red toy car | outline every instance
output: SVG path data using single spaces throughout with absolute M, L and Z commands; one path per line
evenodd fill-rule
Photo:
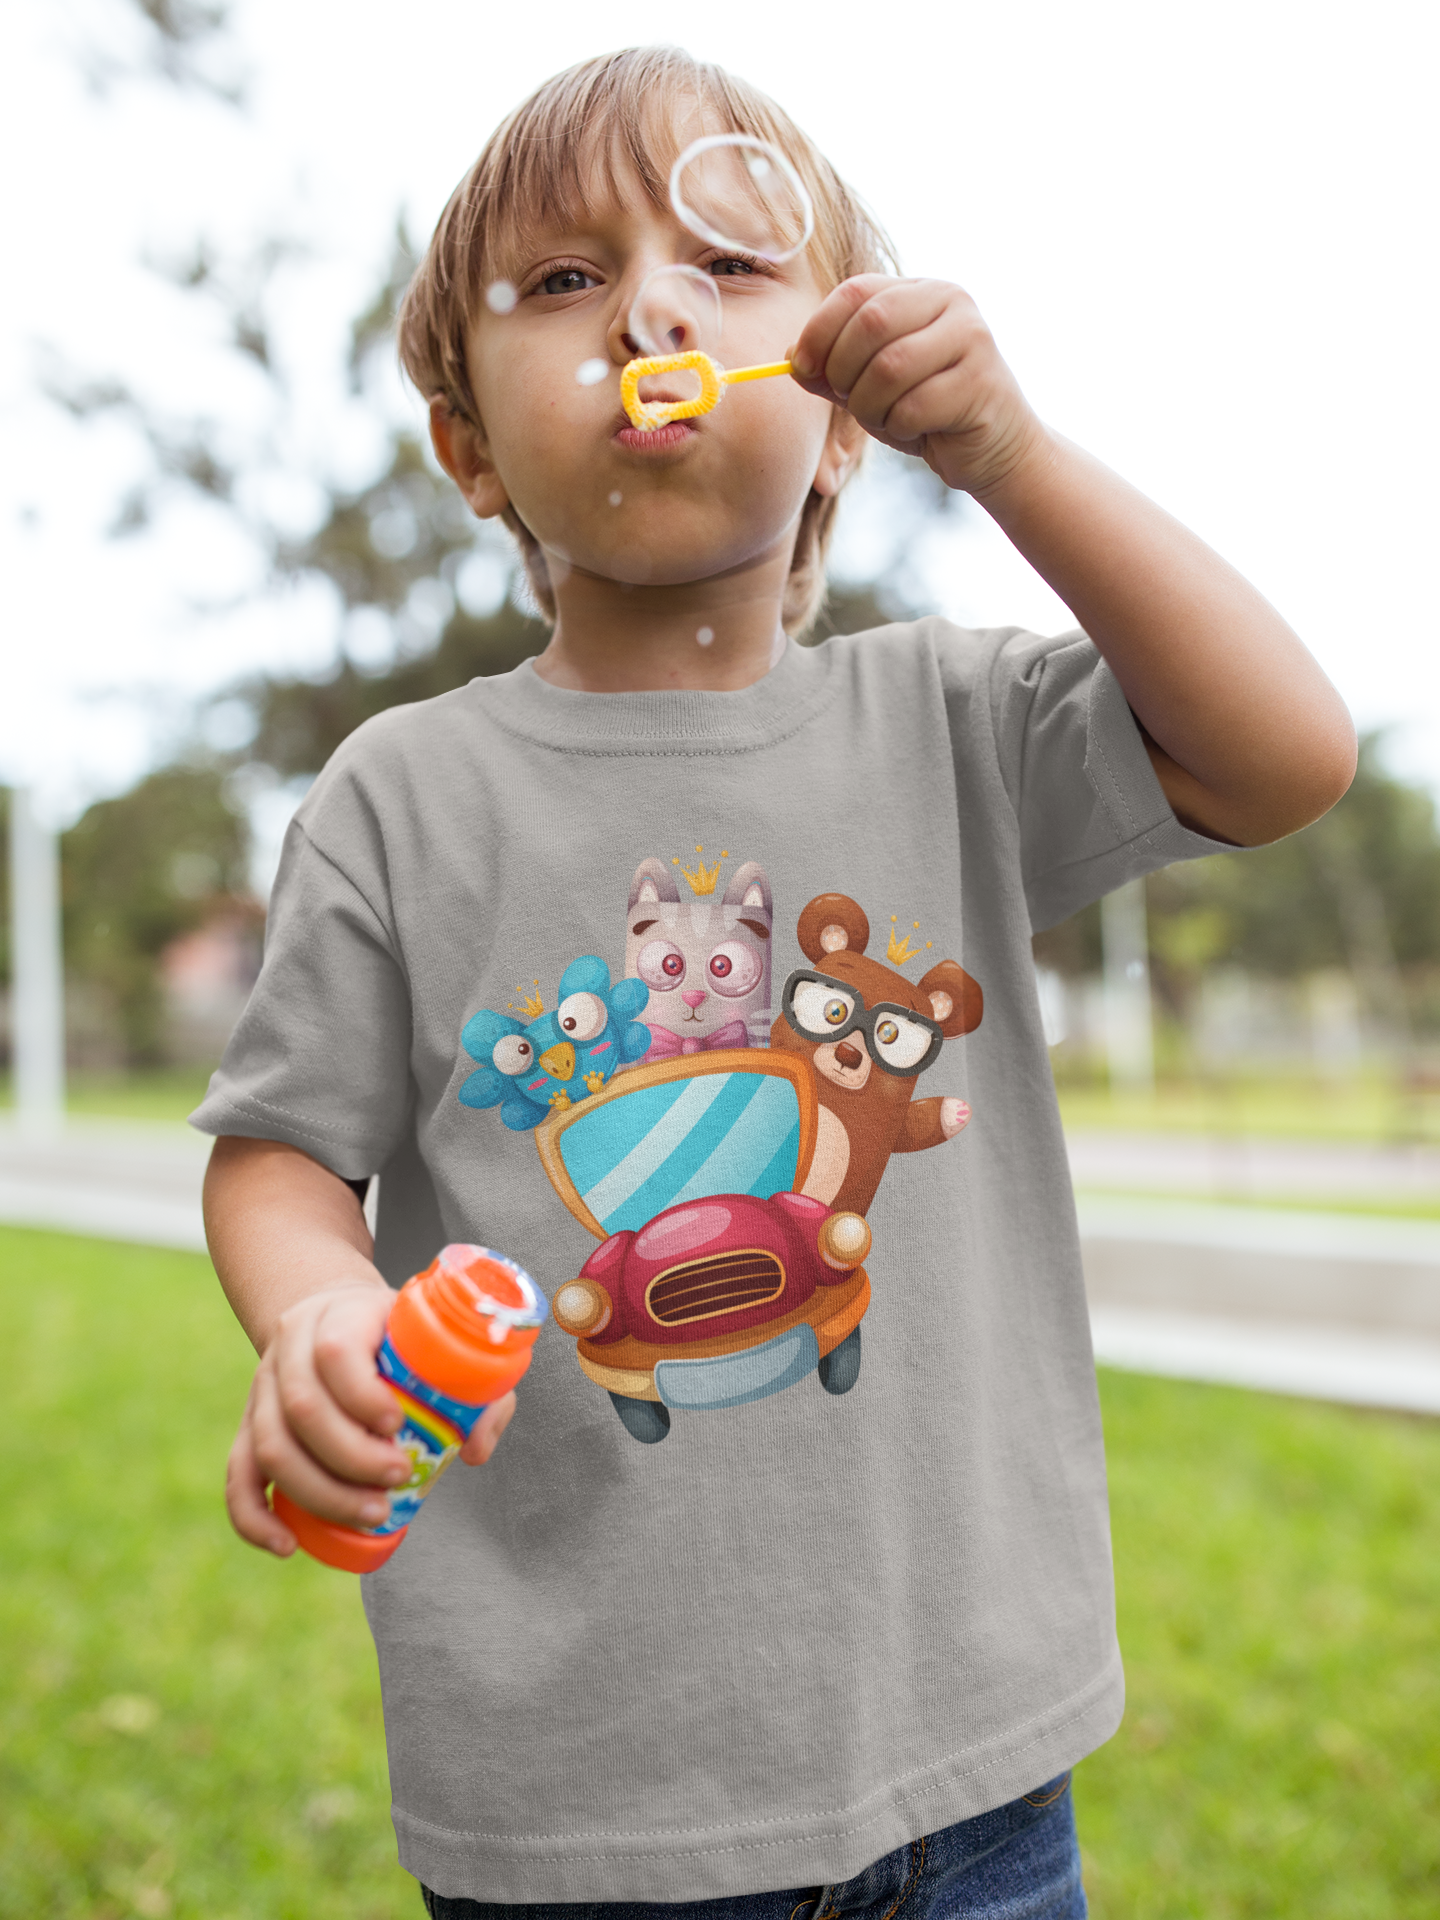
M 809 1062 L 788 1054 L 733 1049 L 628 1070 L 593 1098 L 541 1125 L 536 1138 L 544 1165 L 566 1205 L 603 1242 L 550 1303 L 556 1325 L 578 1337 L 577 1360 L 586 1374 L 607 1391 L 629 1433 L 645 1442 L 659 1441 L 670 1429 L 670 1409 L 715 1410 L 767 1397 L 815 1371 L 830 1394 L 848 1392 L 860 1372 L 860 1323 L 871 1296 L 863 1266 L 872 1238 L 863 1217 L 831 1210 L 802 1193 L 816 1138 L 816 1101 Z M 711 1191 L 710 1180 L 738 1189 Z

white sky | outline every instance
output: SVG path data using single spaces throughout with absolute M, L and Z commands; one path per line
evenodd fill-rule
M 1201 10 L 1137 0 L 958 0 L 816 10 L 737 0 L 724 7 L 642 15 L 633 37 L 672 38 L 747 75 L 780 99 L 878 210 L 910 270 L 958 280 L 974 294 L 1038 410 L 1192 525 L 1268 593 L 1320 657 L 1362 725 L 1396 724 L 1391 764 L 1440 788 L 1440 637 L 1434 572 L 1437 483 L 1435 10 L 1414 0 L 1373 0 L 1368 7 L 1214 0 Z M 0 318 L 0 540 L 9 696 L 0 708 L 0 779 L 38 782 L 58 813 L 127 783 L 178 736 L 193 698 L 258 665 L 320 671 L 335 653 L 335 607 L 325 590 L 260 601 L 256 552 L 209 512 L 177 507 L 147 536 L 116 542 L 104 534 L 140 456 L 120 423 L 79 427 L 35 396 L 36 357 L 48 350 L 77 372 L 123 377 L 176 420 L 201 411 L 245 444 L 274 429 L 280 457 L 264 484 L 303 525 L 316 471 L 359 478 L 377 442 L 336 373 L 347 320 L 373 288 L 400 205 L 423 236 L 494 122 L 550 71 L 623 42 L 626 23 L 594 5 L 500 6 L 461 0 L 237 0 L 233 46 L 250 79 L 247 113 L 146 80 L 88 91 L 75 46 L 137 47 L 123 0 L 10 0 L 0 25 L 0 150 L 9 184 L 8 288 Z M 266 386 L 225 351 L 205 307 L 142 269 L 143 254 L 182 255 L 205 232 L 224 254 L 280 230 L 311 250 L 277 285 L 291 406 L 272 420 Z M 1070 624 L 1063 608 L 975 510 L 927 555 L 937 605 L 969 623 Z

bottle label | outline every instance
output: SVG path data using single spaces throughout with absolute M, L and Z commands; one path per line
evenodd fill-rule
M 385 1523 L 366 1531 L 382 1536 L 397 1532 L 411 1523 L 434 1483 L 455 1457 L 483 1408 L 443 1397 L 414 1374 L 394 1350 L 387 1333 L 377 1356 L 378 1370 L 394 1392 L 405 1417 L 393 1439 L 412 1459 L 412 1477 L 389 1493 L 390 1517 Z

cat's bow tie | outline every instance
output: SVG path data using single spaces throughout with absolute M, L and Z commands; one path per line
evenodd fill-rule
M 646 1057 L 652 1061 L 679 1055 L 692 1055 L 704 1050 L 745 1047 L 749 1044 L 747 1030 L 743 1021 L 735 1020 L 706 1037 L 681 1037 L 668 1028 L 653 1021 L 646 1021 L 652 1037 L 652 1044 Z

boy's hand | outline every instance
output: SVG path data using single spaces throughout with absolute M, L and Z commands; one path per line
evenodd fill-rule
M 273 1482 L 303 1507 L 321 1517 L 351 1526 L 377 1525 L 389 1511 L 382 1489 L 400 1484 L 410 1473 L 409 1459 L 386 1437 L 398 1428 L 402 1416 L 394 1396 L 376 1374 L 375 1361 L 393 1296 L 378 1288 L 344 1285 L 308 1296 L 284 1313 L 258 1366 L 227 1469 L 226 1500 L 232 1523 L 244 1539 L 284 1556 L 294 1550 L 294 1537 L 270 1509 L 265 1490 Z
M 842 282 L 813 314 L 789 356 L 795 378 L 808 392 L 843 405 L 868 433 L 886 445 L 922 458 L 951 487 L 981 496 L 1001 483 L 1031 450 L 1044 444 L 1046 431 L 1027 403 L 972 300 L 959 288 L 941 281 L 896 279 L 868 273 Z
M 406 1481 L 412 1470 L 408 1456 L 390 1438 L 403 1420 L 396 1398 L 376 1373 L 375 1360 L 393 1298 L 388 1288 L 343 1285 L 307 1297 L 285 1312 L 258 1366 L 228 1466 L 225 1498 L 232 1523 L 245 1540 L 284 1557 L 295 1550 L 294 1536 L 270 1509 L 265 1490 L 273 1482 L 309 1512 L 347 1526 L 374 1526 L 389 1514 L 385 1491 Z M 466 1441 L 460 1457 L 474 1465 L 488 1459 L 515 1410 L 513 1392 L 487 1410 Z

